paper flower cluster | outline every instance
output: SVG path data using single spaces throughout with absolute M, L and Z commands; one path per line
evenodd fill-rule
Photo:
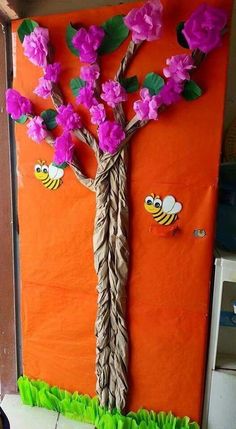
M 105 121 L 106 117 L 106 113 L 104 105 L 102 103 L 98 103 L 100 104 L 94 105 L 90 108 L 91 120 L 91 122 L 95 125 L 99 125 L 103 122 Z
M 56 121 L 58 125 L 62 126 L 65 131 L 70 131 L 81 128 L 82 124 L 81 118 L 79 114 L 75 112 L 74 111 L 73 107 L 70 103 L 66 105 L 68 106 L 61 105 L 58 109 L 58 113 L 56 117 Z
M 55 63 L 49 64 L 46 67 L 44 71 L 44 79 L 45 79 L 54 83 L 56 83 L 58 82 L 59 76 L 61 72 L 61 64 L 56 62 Z
M 84 86 L 86 87 L 81 88 L 76 98 L 76 100 L 77 104 L 81 104 L 85 106 L 85 107 L 89 109 L 94 105 L 98 104 L 97 100 L 94 93 L 94 89 L 89 86 Z
M 80 72 L 80 77 L 86 82 L 93 87 L 95 87 L 96 83 L 96 80 L 99 78 L 100 74 L 100 69 L 98 65 L 98 64 L 95 63 L 95 64 L 84 66 L 81 67 Z
M 222 35 L 222 31 L 226 25 L 227 21 L 227 16 L 226 12 L 222 9 L 216 8 L 203 3 L 197 8 L 186 22 L 182 31 L 189 45 L 190 49 L 198 49 L 207 54 L 213 49 L 219 46 L 221 42 Z
M 53 162 L 58 165 L 62 164 L 66 162 L 69 163 L 72 161 L 73 157 L 74 149 L 74 145 L 72 140 L 71 133 L 67 131 L 65 131 L 60 137 L 56 138 L 54 146 L 55 152 L 54 150 L 54 155 Z
M 190 73 L 189 73 L 194 67 L 194 61 L 191 55 L 179 55 L 173 56 L 170 58 L 166 60 L 167 67 L 164 68 L 163 71 L 164 76 L 168 78 L 172 78 L 175 82 L 182 82 L 190 79 Z
M 114 108 L 116 104 L 120 103 L 127 100 L 127 94 L 125 90 L 118 81 L 109 80 L 103 84 L 102 85 L 102 91 L 101 98 L 110 106 Z
M 95 25 L 91 25 L 88 29 L 83 28 L 83 27 L 79 29 L 73 37 L 72 42 L 76 50 L 78 51 L 81 61 L 87 63 L 91 64 L 97 61 L 97 51 L 101 44 L 105 34 L 103 28 Z
M 54 64 L 49 64 L 45 67 L 44 72 L 44 76 L 40 78 L 39 77 L 39 82 L 37 87 L 35 88 L 34 93 L 40 97 L 44 98 L 45 99 L 51 96 L 52 86 L 53 88 L 53 83 L 57 83 L 58 81 L 61 70 L 61 65 L 58 63 L 52 63 Z
M 157 96 L 151 96 L 148 89 L 143 87 L 140 91 L 141 100 L 134 102 L 134 110 L 139 120 L 145 120 L 152 119 L 156 120 L 158 117 L 158 108 L 160 107 L 161 103 L 161 99 Z
M 47 137 L 48 133 L 44 124 L 43 118 L 39 116 L 35 116 L 35 117 L 31 119 L 27 125 L 28 129 L 28 136 L 37 143 L 39 143 Z
M 150 0 L 141 7 L 132 9 L 124 19 L 125 24 L 130 30 L 132 34 L 132 39 L 135 43 L 139 43 L 146 40 L 151 41 L 155 40 L 159 38 L 161 34 L 162 24 L 162 13 L 163 7 L 160 0 Z
M 102 151 L 107 152 L 113 154 L 116 152 L 120 144 L 125 138 L 125 133 L 120 124 L 114 121 L 106 120 L 99 126 L 98 131 L 99 142 L 99 146 Z
M 6 92 L 6 108 L 7 112 L 11 115 L 12 119 L 17 120 L 23 115 L 27 115 L 32 113 L 32 105 L 29 99 L 28 99 L 24 97 L 17 91 L 13 89 L 8 89 Z
M 24 52 L 25 56 L 34 64 L 41 67 L 46 67 L 47 63 L 48 48 L 49 38 L 49 34 L 48 29 L 40 27 L 35 27 L 33 31 L 29 35 L 25 35 L 23 42 Z

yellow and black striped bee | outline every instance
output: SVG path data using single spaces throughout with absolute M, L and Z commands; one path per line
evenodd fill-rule
M 155 221 L 162 225 L 166 225 L 167 226 L 175 222 L 178 217 L 177 215 L 182 209 L 182 203 L 176 202 L 175 198 L 171 195 L 167 195 L 162 201 L 159 196 L 155 196 L 153 193 L 145 198 L 144 206 L 147 211 L 152 214 Z
M 64 174 L 64 169 L 58 167 L 52 164 L 52 162 L 49 166 L 44 162 L 46 161 L 38 161 L 34 168 L 34 172 L 36 179 L 40 180 L 44 186 L 46 188 L 50 190 L 56 190 L 62 183 L 62 178 Z

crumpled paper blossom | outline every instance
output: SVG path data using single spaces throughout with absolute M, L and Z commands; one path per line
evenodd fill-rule
M 127 94 L 125 90 L 118 81 L 116 81 L 110 80 L 102 84 L 102 88 L 103 92 L 102 91 L 101 97 L 108 105 L 114 108 L 116 104 L 127 100 Z
M 114 154 L 118 148 L 121 142 L 121 141 L 125 139 L 125 133 L 121 125 L 115 121 L 111 121 L 107 120 L 108 121 L 105 121 L 100 125 L 98 129 L 99 145 L 100 149 L 104 152 L 108 152 L 112 154 Z
M 99 78 L 100 74 L 100 69 L 98 65 L 99 64 L 90 64 L 92 65 L 83 66 L 81 67 L 80 72 L 80 77 L 89 84 L 93 87 L 95 87 L 96 83 L 96 80 Z
M 32 112 L 32 105 L 29 99 L 28 99 L 24 97 L 17 91 L 13 89 L 8 89 L 6 92 L 6 108 L 7 112 L 11 115 L 12 119 L 17 120 L 22 116 L 24 115 L 31 114 Z
M 128 27 L 132 34 L 132 39 L 135 43 L 139 43 L 145 40 L 150 42 L 159 38 L 161 34 L 162 24 L 162 13 L 163 7 L 160 0 L 150 0 L 139 8 L 132 9 L 124 19 L 124 24 Z
M 96 125 L 100 125 L 101 123 L 105 121 L 106 117 L 106 113 L 104 105 L 102 103 L 98 103 L 100 104 L 91 107 L 90 110 L 91 118 L 91 122 Z
M 31 119 L 29 123 L 27 124 L 28 130 L 27 134 L 28 134 L 29 137 L 37 143 L 39 143 L 47 137 L 48 133 L 44 124 L 43 118 L 39 116 L 35 116 L 35 117 Z
M 161 104 L 161 100 L 159 97 L 155 96 L 151 96 L 148 89 L 143 87 L 140 91 L 141 100 L 139 100 L 135 101 L 133 107 L 137 117 L 140 120 L 145 120 L 152 119 L 157 120 L 158 118 L 158 108 L 159 108 Z
M 40 97 L 44 98 L 45 99 L 49 97 L 50 97 L 52 89 L 52 84 L 50 80 L 46 80 L 44 77 L 40 77 L 42 78 L 39 78 L 39 83 L 38 85 L 33 92 Z
M 66 131 L 60 136 L 60 137 L 56 138 L 54 146 L 55 150 L 54 155 L 53 162 L 58 165 L 62 164 L 66 161 L 68 163 L 72 161 L 74 149 L 74 146 L 70 132 Z
M 183 54 L 181 55 L 176 55 L 171 57 L 166 60 L 167 67 L 163 68 L 163 73 L 165 77 L 169 78 L 171 77 L 174 81 L 178 82 L 182 82 L 188 80 L 190 80 L 190 76 L 189 72 L 195 67 L 193 59 L 191 55 L 187 55 Z
M 81 104 L 88 108 L 89 110 L 93 105 L 97 105 L 98 103 L 95 96 L 94 91 L 90 86 L 85 86 L 87 87 L 82 87 L 79 91 L 78 96 L 77 94 L 76 100 L 77 104 Z
M 188 43 L 190 49 L 198 49 L 206 54 L 221 44 L 222 31 L 226 25 L 227 21 L 227 16 L 226 12 L 222 9 L 216 8 L 203 3 L 196 9 L 190 17 L 185 23 L 184 28 L 182 32 Z
M 181 96 L 181 92 L 183 91 L 183 84 L 180 84 L 180 82 L 176 82 L 174 79 L 170 78 L 162 88 L 157 96 L 161 103 L 167 106 L 172 104 L 180 100 Z
M 56 120 L 57 124 L 63 127 L 65 131 L 69 131 L 81 128 L 82 124 L 81 118 L 78 113 L 74 112 L 73 106 L 70 103 L 66 105 L 68 106 L 62 105 L 58 108 L 58 113 L 56 117 Z
M 23 42 L 24 52 L 25 56 L 28 57 L 31 62 L 36 65 L 42 67 L 46 67 L 47 63 L 48 48 L 49 38 L 49 33 L 48 29 L 40 27 L 35 27 L 33 31 L 29 35 L 25 35 Z
M 61 72 L 61 64 L 56 62 L 52 64 L 48 64 L 45 69 L 44 73 L 44 77 L 45 79 L 50 81 L 54 83 L 57 83 L 59 78 L 59 76 Z
M 72 39 L 72 43 L 77 50 L 79 54 L 81 61 L 91 64 L 96 62 L 97 56 L 97 51 L 100 46 L 105 35 L 105 32 L 102 27 L 97 26 L 93 25 L 87 29 L 83 28 L 83 27 L 79 29 Z

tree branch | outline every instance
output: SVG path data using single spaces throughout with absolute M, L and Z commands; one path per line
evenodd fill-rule
M 96 138 L 91 134 L 89 130 L 84 127 L 82 129 L 78 129 L 73 131 L 74 135 L 76 135 L 79 139 L 90 147 L 94 152 L 97 160 L 99 159 L 100 155 L 100 150 L 98 146 Z M 52 86 L 51 97 L 54 107 L 55 107 L 57 111 L 58 109 L 64 102 L 62 93 L 58 85 L 52 82 Z
M 82 184 L 90 190 L 95 192 L 95 190 L 94 179 L 88 177 L 84 174 L 83 174 L 78 165 L 78 160 L 76 155 L 74 155 L 73 158 L 72 162 L 68 164 L 74 172 L 77 178 L 80 182 Z M 52 148 L 54 146 L 55 140 L 52 135 L 49 134 L 45 140 Z
M 130 63 L 137 51 L 141 44 L 142 43 L 136 44 L 132 41 L 130 41 L 126 52 L 124 56 L 121 61 L 120 65 L 114 79 L 121 83 L 121 85 L 127 69 Z M 116 121 L 120 123 L 124 128 L 126 124 L 126 120 L 124 112 L 122 103 L 118 103 L 113 110 L 114 116 Z

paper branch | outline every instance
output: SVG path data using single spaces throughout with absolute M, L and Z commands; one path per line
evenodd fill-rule
M 79 169 L 79 164 L 78 159 L 76 155 L 74 155 L 73 158 L 72 162 L 68 164 L 74 172 L 77 178 L 80 182 L 82 184 L 90 190 L 95 192 L 94 179 L 88 177 L 84 174 L 82 172 L 80 168 Z M 45 140 L 52 148 L 54 146 L 55 140 L 52 135 L 49 134 Z

